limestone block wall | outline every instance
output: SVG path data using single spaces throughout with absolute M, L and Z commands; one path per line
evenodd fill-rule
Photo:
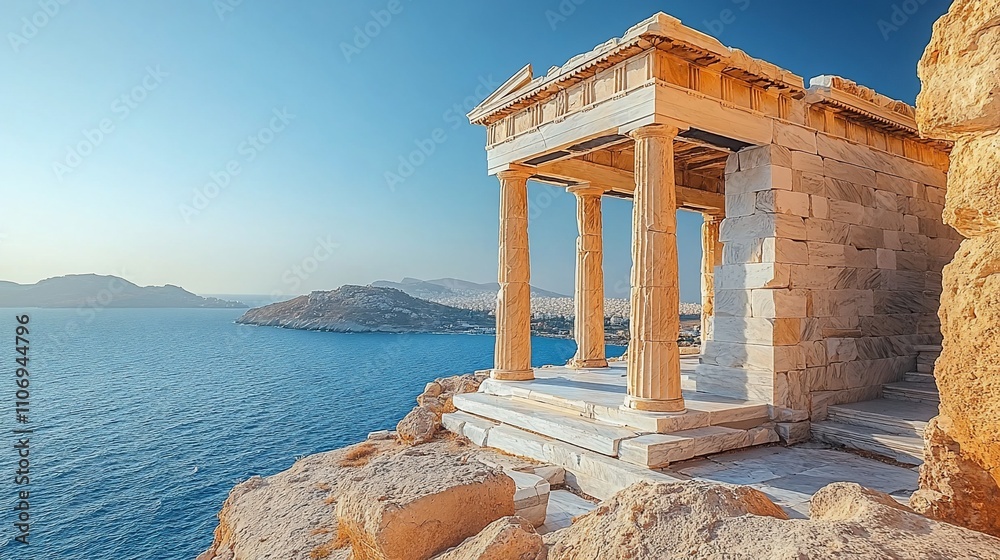
M 814 421 L 825 418 L 827 405 L 878 398 L 881 385 L 898 380 L 915 366 L 914 345 L 939 343 L 941 333 L 936 311 L 941 291 L 941 269 L 958 247 L 958 234 L 941 222 L 947 176 L 943 170 L 796 125 L 775 121 L 775 144 L 743 150 L 729 158 L 726 179 L 726 217 L 722 224 L 723 264 L 717 271 L 713 339 L 707 342 L 699 375 L 708 376 L 707 390 L 739 380 L 745 386 L 728 394 L 766 399 L 779 408 L 808 412 Z

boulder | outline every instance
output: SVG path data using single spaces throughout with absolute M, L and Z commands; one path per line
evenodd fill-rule
M 252 560 L 262 558 L 280 558 L 284 560 L 308 560 L 321 557 L 330 560 L 346 560 L 350 551 L 337 543 L 338 528 L 335 513 L 336 501 L 341 485 L 359 470 L 360 465 L 377 456 L 406 449 L 391 441 L 374 443 L 368 442 L 329 452 L 309 456 L 298 461 L 288 470 L 267 478 L 253 477 L 235 486 L 221 508 L 214 541 L 209 549 L 199 556 L 198 560 Z
M 468 539 L 457 547 L 437 556 L 434 560 L 545 560 L 545 549 L 542 537 L 536 533 L 533 526 L 527 520 L 517 517 L 504 517 L 490 524 L 478 534 Z
M 398 437 L 402 442 L 415 445 L 431 441 L 440 424 L 440 418 L 431 411 L 425 408 L 418 406 L 411 410 L 397 425 L 397 433 Z
M 340 539 L 351 546 L 354 560 L 424 560 L 461 543 L 498 519 L 514 514 L 515 483 L 499 469 L 446 449 L 438 444 L 409 448 L 404 452 L 377 457 L 356 472 L 342 489 L 336 510 Z

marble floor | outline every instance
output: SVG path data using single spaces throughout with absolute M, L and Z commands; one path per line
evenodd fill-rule
M 543 534 L 570 526 L 573 518 L 589 512 L 596 508 L 599 503 L 582 498 L 566 490 L 554 490 L 550 492 L 545 524 L 538 528 L 538 532 Z
M 607 368 L 589 369 L 571 369 L 564 366 L 543 366 L 534 370 L 535 379 L 520 382 L 485 380 L 479 392 L 500 396 L 512 396 L 553 406 L 615 424 L 628 425 L 649 432 L 667 433 L 681 429 L 764 418 L 768 408 L 766 402 L 728 398 L 685 388 L 683 394 L 688 413 L 686 419 L 676 416 L 671 420 L 662 415 L 621 410 L 627 394 L 627 368 L 625 362 L 611 362 Z M 689 379 L 698 363 L 699 355 L 681 357 L 682 379 Z M 711 420 L 696 420 L 700 416 L 711 416 Z

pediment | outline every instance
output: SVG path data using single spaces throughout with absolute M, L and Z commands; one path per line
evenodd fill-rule
M 529 85 L 533 79 L 532 64 L 527 64 L 504 83 L 494 92 L 467 115 L 471 122 L 475 122 L 481 117 L 489 113 L 489 108 L 493 106 L 499 101 L 510 95 L 515 93 Z

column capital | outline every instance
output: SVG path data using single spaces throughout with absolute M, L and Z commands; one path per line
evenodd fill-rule
M 522 179 L 527 180 L 535 173 L 532 169 L 525 167 L 512 165 L 496 173 L 496 176 L 501 180 L 513 180 Z
M 648 138 L 655 138 L 674 139 L 679 133 L 679 128 L 675 126 L 663 124 L 649 124 L 628 132 L 629 136 L 636 140 Z
M 588 182 L 583 182 L 567 187 L 567 192 L 568 192 L 577 196 L 601 196 L 608 190 Z

